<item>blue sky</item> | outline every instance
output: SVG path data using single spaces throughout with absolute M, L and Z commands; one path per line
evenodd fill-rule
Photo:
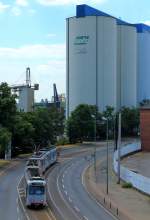
M 66 17 L 74 16 L 76 8 L 75 9 L 76 4 L 87 4 L 112 15 L 118 17 L 120 17 L 124 20 L 133 23 L 145 22 L 145 23 L 150 24 L 150 0 L 94 0 L 32 0 L 0 0 L 0 76 L 0 82 L 6 81 L 10 84 L 20 83 L 25 80 L 25 69 L 27 66 L 31 66 L 32 82 L 40 84 L 40 89 L 36 95 L 36 99 L 46 98 L 50 99 L 52 95 L 52 86 L 54 82 L 57 84 L 58 92 L 65 92 L 65 81 L 66 83 L 65 74 L 65 21 Z

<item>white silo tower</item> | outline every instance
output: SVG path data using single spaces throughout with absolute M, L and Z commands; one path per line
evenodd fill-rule
M 144 31 L 144 30 L 138 33 L 138 101 L 139 103 L 146 99 L 146 100 L 150 100 L 150 31 Z M 145 27 L 144 24 L 143 27 Z
M 103 16 L 87 16 L 83 17 L 75 17 L 67 19 L 67 114 L 68 116 L 75 107 L 80 104 L 84 103 L 98 106 L 100 110 L 104 110 L 107 105 L 112 106 L 116 108 L 116 68 L 117 36 L 117 32 L 116 19 L 111 17 Z
M 123 24 L 124 25 L 118 25 L 118 38 L 117 43 L 118 43 L 117 64 L 117 97 L 118 107 L 125 106 L 130 107 L 134 106 L 135 108 L 137 105 L 137 34 L 136 27 L 135 27 L 131 25 L 127 25 Z

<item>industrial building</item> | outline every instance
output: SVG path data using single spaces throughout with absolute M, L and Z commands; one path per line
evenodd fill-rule
M 27 112 L 32 112 L 34 109 L 34 92 L 35 90 L 39 90 L 39 84 L 34 84 L 32 87 L 31 82 L 31 74 L 29 66 L 27 69 L 26 67 L 26 82 L 27 83 L 23 84 L 12 85 L 11 88 L 13 92 L 18 94 L 18 101 L 17 105 L 18 111 Z
M 67 101 L 66 99 L 67 107 L 67 118 L 77 105 L 84 103 L 98 106 L 100 111 L 104 110 L 106 106 L 113 106 L 117 111 L 123 106 L 132 107 L 132 106 L 136 107 L 143 99 L 150 99 L 150 66 L 149 62 L 150 48 L 150 27 L 143 24 L 130 24 L 86 5 L 77 5 L 76 16 L 68 18 L 66 23 L 67 29 L 67 84 L 66 89 Z

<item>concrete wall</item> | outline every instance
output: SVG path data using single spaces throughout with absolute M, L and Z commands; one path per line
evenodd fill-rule
M 120 170 L 120 175 L 121 179 L 125 181 L 126 182 L 132 183 L 133 187 L 134 187 L 141 191 L 142 192 L 146 193 L 146 194 L 150 195 L 150 178 L 145 177 L 139 174 L 135 173 L 121 165 Z M 121 148 L 121 156 L 123 156 L 128 155 L 128 154 L 133 152 L 138 151 L 141 149 L 141 144 L 139 143 L 132 143 L 134 144 L 130 144 Z M 118 166 L 118 151 L 115 151 L 114 155 L 114 159 L 113 164 L 114 170 L 117 174 Z
M 150 99 L 150 33 L 138 33 L 138 101 L 140 102 L 144 99 Z
M 117 59 L 117 71 L 118 81 L 117 86 L 118 84 L 117 93 L 118 97 L 117 99 L 119 108 L 122 106 L 132 107 L 132 106 L 136 107 L 137 103 L 137 33 L 136 28 L 132 26 L 123 25 L 119 25 L 117 26 L 118 32 L 118 39 L 117 43 L 118 48 Z

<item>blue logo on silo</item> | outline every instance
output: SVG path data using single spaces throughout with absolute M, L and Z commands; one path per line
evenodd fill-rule
M 89 40 L 89 36 L 78 36 L 75 38 L 74 45 L 83 45 L 87 44 Z

